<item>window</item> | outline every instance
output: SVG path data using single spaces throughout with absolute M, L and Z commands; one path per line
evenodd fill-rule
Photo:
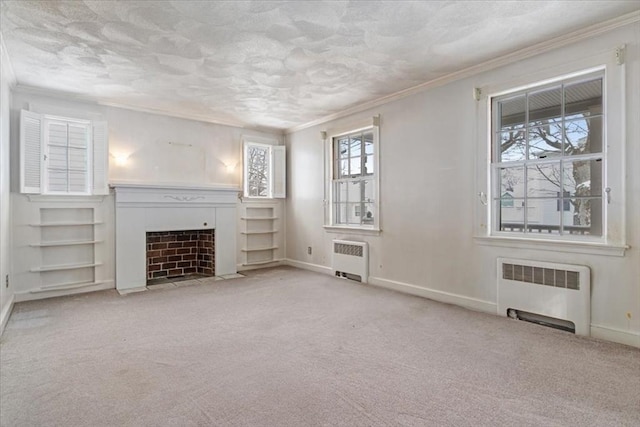
M 284 198 L 286 184 L 285 147 L 247 141 L 244 142 L 244 196 L 252 198 Z
M 338 135 L 331 138 L 332 165 L 331 170 L 331 225 L 338 226 L 378 229 L 378 204 L 377 195 L 378 191 L 377 138 L 378 133 L 377 125 L 360 130 Z
M 20 146 L 21 172 L 21 193 L 37 194 L 76 195 L 108 194 L 107 179 L 107 136 L 106 123 L 44 115 L 22 110 L 21 115 Z
M 496 97 L 491 100 L 492 122 L 492 186 L 494 213 L 494 231 L 529 235 L 582 236 L 603 237 L 605 206 L 603 202 L 605 161 L 604 150 L 604 133 L 605 113 L 603 106 L 604 73 L 598 72 Z

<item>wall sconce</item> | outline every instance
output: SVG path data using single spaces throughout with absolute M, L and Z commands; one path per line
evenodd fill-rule
M 118 155 L 114 155 L 114 158 L 116 166 L 126 166 L 127 163 L 129 158 L 129 155 L 125 154 L 116 154 Z

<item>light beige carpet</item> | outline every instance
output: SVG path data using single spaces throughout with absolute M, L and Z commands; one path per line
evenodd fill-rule
M 197 425 L 314 426 L 361 426 L 394 425 L 437 426 L 640 426 L 640 350 L 579 337 L 572 334 L 505 318 L 480 313 L 288 267 L 250 272 L 246 278 L 139 293 L 121 297 L 114 291 L 17 304 L 2 339 L 0 350 L 0 425 L 5 426 L 193 426 Z

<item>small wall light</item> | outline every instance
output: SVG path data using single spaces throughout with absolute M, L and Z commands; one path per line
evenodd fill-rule
M 129 155 L 125 154 L 116 154 L 118 155 L 114 155 L 115 164 L 118 166 L 126 166 L 127 163 L 129 158 Z

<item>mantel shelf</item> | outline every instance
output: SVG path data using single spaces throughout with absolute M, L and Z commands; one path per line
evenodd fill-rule
M 30 226 L 37 227 L 47 227 L 68 226 L 77 226 L 96 225 L 103 224 L 103 222 L 57 222 L 55 223 L 39 223 L 29 224 Z
M 240 250 L 243 252 L 251 252 L 264 251 L 278 249 L 278 246 L 269 246 L 271 247 L 252 248 L 244 248 Z
M 239 219 L 244 220 L 275 220 L 279 218 L 277 217 L 242 217 Z
M 71 241 L 49 242 L 43 242 L 29 245 L 35 247 L 51 247 L 64 246 L 83 245 L 87 245 L 100 243 L 104 242 L 101 240 L 97 240 L 87 241 L 84 240 L 80 241 Z
M 247 235 L 251 235 L 270 234 L 276 233 L 279 231 L 277 230 L 270 230 L 268 231 L 242 231 L 241 234 Z
M 77 264 L 57 265 L 45 266 L 34 268 L 29 271 L 34 272 L 41 272 L 54 271 L 67 270 L 76 269 L 91 268 L 97 266 L 102 265 L 102 263 L 88 263 L 86 264 Z

